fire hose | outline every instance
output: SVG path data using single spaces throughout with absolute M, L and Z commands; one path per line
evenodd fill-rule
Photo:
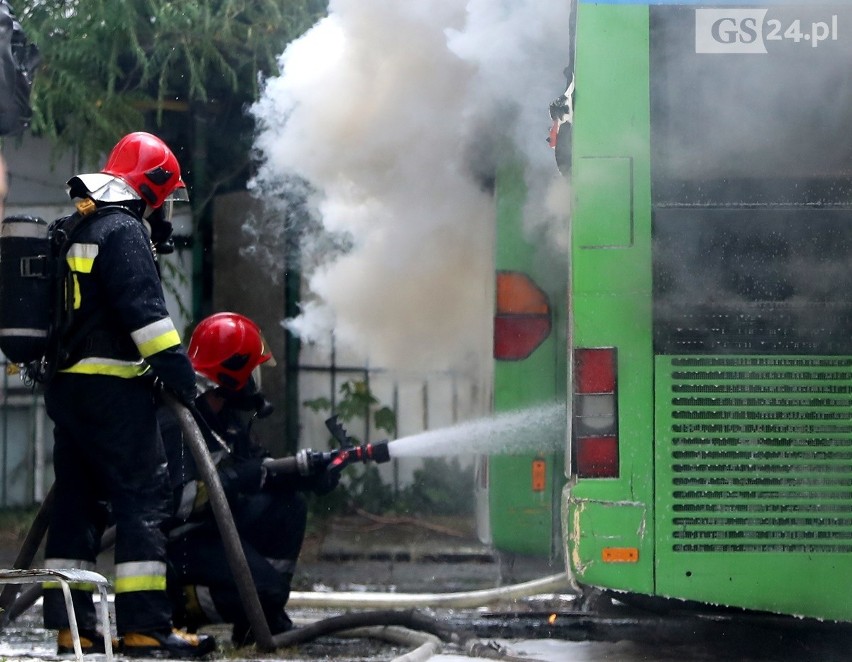
M 563 573 L 518 585 L 486 590 L 452 594 L 434 594 L 292 593 L 287 605 L 321 607 L 386 607 L 384 610 L 332 617 L 307 626 L 273 636 L 264 615 L 225 493 L 198 422 L 191 411 L 166 392 L 165 400 L 177 418 L 184 438 L 208 491 L 210 502 L 247 619 L 254 634 L 258 649 L 266 651 L 311 640 L 328 633 L 371 627 L 384 631 L 395 625 L 426 632 L 445 641 L 464 645 L 468 653 L 474 656 L 508 660 L 515 659 L 505 651 L 498 651 L 478 643 L 469 635 L 461 636 L 443 627 L 435 620 L 418 613 L 411 607 L 474 607 L 500 599 L 514 598 L 570 587 L 570 582 Z M 341 448 L 326 453 L 303 449 L 294 456 L 266 461 L 267 472 L 308 476 L 322 470 L 339 470 L 353 462 L 387 462 L 390 458 L 387 442 L 355 446 L 334 417 L 325 422 L 333 436 L 342 444 Z M 29 568 L 46 531 L 52 497 L 52 489 L 43 503 L 15 561 L 15 568 Z M 8 585 L 0 596 L 0 606 L 4 608 L 0 629 L 32 605 L 41 593 L 41 587 L 32 587 L 16 597 L 16 587 Z M 100 549 L 105 550 L 114 543 L 114 527 L 104 533 Z M 435 650 L 434 640 L 421 645 L 423 655 Z
M 226 496 L 199 424 L 203 424 L 191 411 L 168 392 L 163 392 L 164 399 L 177 418 L 184 440 L 191 452 L 197 468 L 207 488 L 209 501 L 222 538 L 226 557 L 233 574 L 243 608 L 259 649 L 268 651 L 275 648 L 266 618 L 263 612 Z M 387 443 L 354 445 L 336 418 L 332 417 L 325 423 L 333 435 L 343 446 L 339 449 L 327 452 L 315 452 L 305 448 L 295 456 L 265 462 L 267 473 L 312 475 L 321 470 L 337 471 L 354 462 L 386 462 L 390 459 Z M 15 561 L 15 568 L 29 568 L 47 530 L 53 498 L 52 487 L 40 508 Z M 40 587 L 34 587 L 22 594 L 17 594 L 19 587 L 10 584 L 0 595 L 0 605 L 4 609 L 0 629 L 34 603 L 41 593 Z M 114 543 L 114 528 L 105 533 L 101 546 L 102 551 Z
M 259 649 L 269 651 L 274 649 L 269 625 L 263 612 L 257 592 L 227 500 L 218 473 L 198 424 L 191 411 L 168 392 L 164 392 L 165 401 L 178 419 L 185 443 L 189 447 L 201 476 L 207 487 L 209 500 L 223 541 L 225 553 L 234 578 L 245 613 Z
M 311 592 L 291 592 L 287 605 L 307 608 L 427 608 L 474 608 L 501 600 L 513 600 L 528 596 L 567 590 L 578 591 L 566 573 L 560 573 L 518 584 L 488 589 L 442 594 L 417 593 Z
M 258 648 L 263 651 L 271 651 L 277 647 L 266 621 L 226 496 L 197 419 L 188 408 L 182 405 L 170 393 L 164 393 L 167 403 L 178 418 L 185 442 L 189 447 L 201 476 L 207 487 L 209 499 L 223 540 L 227 559 L 235 580 L 241 601 Z M 342 448 L 324 454 L 307 450 L 294 457 L 266 463 L 267 471 L 275 473 L 301 473 L 308 476 L 323 466 L 327 470 L 339 470 L 355 461 L 368 461 L 387 462 L 390 458 L 387 444 L 354 446 L 335 416 L 325 422 L 335 438 L 345 444 Z
M 178 420 L 185 442 L 189 447 L 201 475 L 207 486 L 211 506 L 223 540 L 226 556 L 233 573 L 243 607 L 259 648 L 263 650 L 272 650 L 274 646 L 268 624 L 262 610 L 257 593 L 221 482 L 203 436 L 195 419 L 189 409 L 182 405 L 169 392 L 164 392 L 165 401 L 173 411 Z M 52 499 L 52 490 L 41 507 L 15 563 L 16 567 L 28 568 L 46 531 Z M 12 602 L 16 589 L 10 586 L 10 591 L 5 597 L 6 602 Z M 20 611 L 9 608 L 7 612 Z M 5 596 L 0 593 L 0 600 Z
M 367 463 L 371 462 L 382 463 L 390 461 L 389 447 L 386 441 L 371 444 L 355 445 L 335 416 L 325 420 L 326 426 L 337 441 L 341 444 L 340 448 L 326 452 L 317 452 L 310 449 L 302 449 L 294 456 L 265 461 L 264 466 L 269 473 L 278 474 L 298 474 L 302 476 L 311 476 L 324 471 L 339 471 L 350 464 L 357 462 Z

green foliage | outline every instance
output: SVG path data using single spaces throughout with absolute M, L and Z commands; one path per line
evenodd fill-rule
M 220 193 L 242 189 L 251 174 L 251 157 L 254 123 L 245 109 L 258 98 L 263 78 L 278 73 L 278 56 L 325 13 L 327 0 L 16 0 L 12 3 L 27 37 L 40 51 L 41 63 L 35 74 L 31 96 L 33 133 L 51 140 L 55 157 L 72 150 L 83 169 L 94 169 L 120 137 L 131 131 L 152 130 L 169 144 L 180 162 L 183 178 L 190 190 L 195 238 L 202 256 L 212 241 L 208 201 Z M 202 277 L 196 291 L 200 302 L 213 296 Z
M 448 460 L 441 458 L 425 458 L 422 467 L 414 471 L 414 480 L 412 484 L 399 490 L 383 481 L 379 468 L 374 464 L 350 466 L 344 470 L 345 481 L 329 495 L 311 499 L 310 508 L 314 516 L 323 516 L 343 513 L 358 509 L 377 514 L 467 515 L 473 512 L 473 469 L 462 467 L 457 457 Z M 344 424 L 354 419 L 372 415 L 375 428 L 395 436 L 397 427 L 395 411 L 380 403 L 371 391 L 367 382 L 352 380 L 342 384 L 339 390 L 341 398 L 335 402 L 334 412 Z M 327 398 L 322 397 L 302 403 L 308 408 L 319 413 L 332 413 L 332 402 Z
M 443 458 L 425 458 L 422 468 L 415 470 L 413 483 L 399 497 L 400 508 L 404 512 L 429 513 L 435 515 L 459 515 L 472 513 L 474 476 L 472 467 L 462 467 L 458 457 L 454 456 L 448 460 Z
M 339 391 L 340 397 L 334 404 L 325 396 L 302 402 L 304 406 L 312 411 L 319 413 L 333 413 L 338 415 L 340 420 L 344 424 L 358 418 L 372 417 L 375 429 L 384 431 L 393 436 L 396 432 L 396 414 L 388 407 L 379 405 L 378 399 L 373 395 L 367 382 L 363 381 L 350 380 L 341 384 Z M 358 440 L 354 435 L 353 439 Z
M 396 498 L 392 486 L 383 481 L 379 469 L 374 465 L 359 465 L 356 471 L 351 471 L 346 488 L 350 510 L 353 507 L 373 513 L 383 513 L 393 511 Z
M 396 422 L 396 414 L 391 408 L 384 406 L 377 409 L 373 412 L 375 427 L 378 429 L 386 431 L 392 436 L 396 436 L 397 425 Z
M 39 506 L 29 506 L 25 507 L 12 507 L 0 509 L 0 537 L 6 537 L 15 540 L 24 538 L 31 527 L 39 511 Z
M 33 131 L 53 139 L 60 148 L 80 148 L 84 163 L 91 163 L 124 133 L 144 127 L 145 114 L 155 109 L 156 125 L 164 123 L 164 110 L 203 112 L 225 128 L 234 117 L 243 114 L 244 104 L 257 98 L 260 76 L 276 72 L 276 59 L 288 42 L 302 33 L 324 13 L 325 3 L 319 0 L 180 0 L 22 0 L 14 5 L 25 32 L 40 50 L 42 63 L 36 74 L 32 96 Z

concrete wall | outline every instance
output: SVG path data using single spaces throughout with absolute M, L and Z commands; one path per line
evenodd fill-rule
M 44 410 L 43 401 L 38 390 L 34 393 L 16 375 L 4 376 L 2 383 L 2 409 L 0 419 L 0 507 L 24 505 L 40 502 L 53 482 L 52 457 L 52 426 Z M 66 192 L 65 182 L 74 174 L 75 164 L 72 154 L 55 158 L 48 142 L 25 135 L 20 139 L 8 138 L 3 141 L 3 155 L 6 162 L 9 187 L 5 208 L 5 215 L 27 214 L 40 217 L 48 221 L 74 211 Z M 1 367 L 5 368 L 5 359 L 0 354 Z

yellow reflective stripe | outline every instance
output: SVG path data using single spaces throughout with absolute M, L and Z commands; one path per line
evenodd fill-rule
M 67 368 L 60 370 L 60 372 L 67 373 L 97 375 L 104 375 L 125 378 L 132 378 L 140 376 L 146 373 L 151 367 L 142 361 L 132 362 L 127 362 L 98 357 L 91 357 L 83 359 L 77 363 Z
M 97 589 L 97 585 L 89 582 L 69 582 L 69 587 L 75 590 L 83 590 L 93 592 Z M 43 589 L 47 590 L 56 589 L 61 589 L 61 583 L 57 582 L 43 582 L 42 585 Z
M 76 272 L 71 274 L 73 285 L 73 309 L 76 310 L 81 307 L 81 292 L 78 278 Z
M 141 355 L 147 357 L 169 348 L 177 346 L 181 344 L 181 340 L 177 331 L 172 331 L 164 335 L 137 346 Z
M 66 260 L 71 270 L 76 272 L 85 273 L 91 273 L 93 267 L 94 261 L 98 254 L 98 244 L 78 244 L 76 243 L 71 246 L 66 255 Z
M 138 348 L 142 357 L 147 357 L 169 348 L 180 345 L 181 339 L 170 316 L 156 321 L 132 332 L 131 336 Z
M 166 577 L 162 576 L 142 576 L 138 577 L 117 578 L 114 582 L 114 591 L 116 594 L 143 591 L 164 591 L 166 588 Z
M 166 589 L 166 564 L 158 561 L 140 561 L 115 564 L 116 577 L 114 584 L 114 590 L 116 594 L 140 591 L 158 591 Z
M 69 249 L 66 255 L 66 261 L 71 271 L 71 275 L 73 287 L 73 307 L 75 310 L 80 308 L 81 302 L 81 296 L 79 282 L 77 277 L 77 273 L 91 273 L 99 248 L 97 244 L 88 244 L 74 243 Z
M 197 491 L 196 498 L 193 504 L 192 512 L 195 513 L 199 512 L 206 507 L 209 501 L 208 492 L 205 482 L 197 481 L 198 488 Z

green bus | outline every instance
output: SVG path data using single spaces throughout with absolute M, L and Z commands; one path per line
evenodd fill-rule
M 852 1 L 576 0 L 565 46 L 573 88 L 573 116 L 559 128 L 557 153 L 573 187 L 566 373 L 571 403 L 561 515 L 567 568 L 581 585 L 620 592 L 826 619 L 852 620 L 852 70 Z
M 567 266 L 562 255 L 550 254 L 522 231 L 527 193 L 522 159 L 513 155 L 497 170 L 494 187 L 497 230 L 495 264 L 497 269 L 495 290 L 493 406 L 495 413 L 518 412 L 566 401 Z M 515 560 L 526 557 L 549 559 L 553 565 L 561 565 L 562 547 L 559 504 L 565 480 L 565 454 L 553 450 L 564 445 L 566 416 L 560 430 L 541 430 L 533 440 L 524 439 L 524 448 L 542 448 L 539 452 L 508 455 L 492 455 L 479 458 L 478 485 L 484 506 L 478 517 L 481 538 L 501 554 L 507 578 L 511 577 Z M 552 443 L 551 435 L 559 435 L 558 444 Z

